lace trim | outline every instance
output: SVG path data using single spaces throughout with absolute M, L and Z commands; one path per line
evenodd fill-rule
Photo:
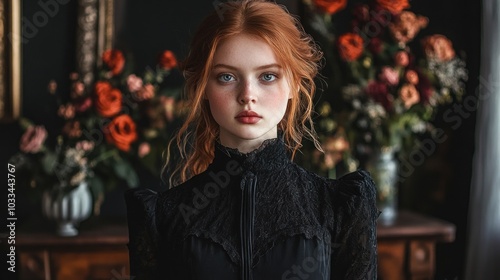
M 345 176 L 337 180 L 322 178 L 293 164 L 289 164 L 270 174 L 266 167 L 284 161 L 286 155 L 282 141 L 272 139 L 267 141 L 254 154 L 252 163 L 263 171 L 255 173 L 259 178 L 258 194 L 259 214 L 254 227 L 260 231 L 254 242 L 254 265 L 281 239 L 302 234 L 308 239 L 315 238 L 342 244 L 340 249 L 336 251 L 336 266 L 350 268 L 344 272 L 337 275 L 350 275 L 354 277 L 341 279 L 356 279 L 353 275 L 362 275 L 364 269 L 372 271 L 376 238 L 374 222 L 378 214 L 375 204 L 375 190 L 373 182 L 367 172 L 359 171 Z M 239 188 L 228 187 L 221 189 L 219 195 L 211 199 L 210 204 L 194 217 L 190 225 L 186 224 L 182 216 L 176 208 L 182 203 L 192 203 L 195 194 L 192 189 L 201 187 L 211 179 L 208 172 L 204 172 L 180 186 L 161 194 L 155 209 L 147 207 L 142 220 L 135 218 L 135 227 L 150 223 L 138 235 L 144 235 L 144 243 L 155 243 L 147 240 L 148 230 L 156 233 L 156 225 L 167 246 L 178 247 L 189 235 L 209 239 L 222 246 L 234 263 L 239 265 L 241 261 L 238 230 L 232 226 L 237 223 Z M 139 248 L 138 253 L 153 256 L 148 251 Z M 149 199 L 143 195 L 137 198 L 147 204 Z

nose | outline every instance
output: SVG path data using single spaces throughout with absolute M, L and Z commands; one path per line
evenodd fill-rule
M 246 82 L 244 83 L 243 83 L 241 88 L 239 92 L 238 98 L 238 102 L 241 104 L 255 103 L 257 99 L 256 98 L 256 94 L 255 90 L 250 82 Z

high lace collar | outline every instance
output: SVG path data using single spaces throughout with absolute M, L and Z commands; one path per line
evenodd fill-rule
M 268 139 L 263 142 L 260 147 L 248 153 L 243 153 L 236 149 L 227 147 L 216 141 L 215 146 L 214 159 L 211 165 L 211 167 L 217 170 L 223 170 L 226 166 L 227 162 L 231 160 L 236 160 L 243 169 L 243 171 L 250 171 L 255 172 L 270 171 L 280 169 L 291 162 L 286 149 L 285 144 L 282 138 L 278 137 L 279 138 Z

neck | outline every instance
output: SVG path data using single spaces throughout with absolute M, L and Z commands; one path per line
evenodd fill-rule
M 220 138 L 220 143 L 224 146 L 229 148 L 236 149 L 240 152 L 244 154 L 250 153 L 251 152 L 259 148 L 265 140 L 270 139 L 277 138 L 277 134 L 273 137 L 266 138 L 248 139 L 239 139 L 223 137 L 222 134 Z

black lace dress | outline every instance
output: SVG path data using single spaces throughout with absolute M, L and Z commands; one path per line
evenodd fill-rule
M 216 144 L 214 160 L 207 170 L 176 187 L 161 193 L 145 189 L 130 190 L 126 194 L 129 228 L 129 246 L 131 273 L 137 279 L 243 279 L 312 279 L 376 279 L 377 269 L 376 223 L 378 213 L 375 203 L 375 187 L 367 172 L 359 171 L 347 175 L 337 180 L 323 178 L 305 170 L 291 162 L 281 139 L 266 140 L 259 149 L 247 154 Z

